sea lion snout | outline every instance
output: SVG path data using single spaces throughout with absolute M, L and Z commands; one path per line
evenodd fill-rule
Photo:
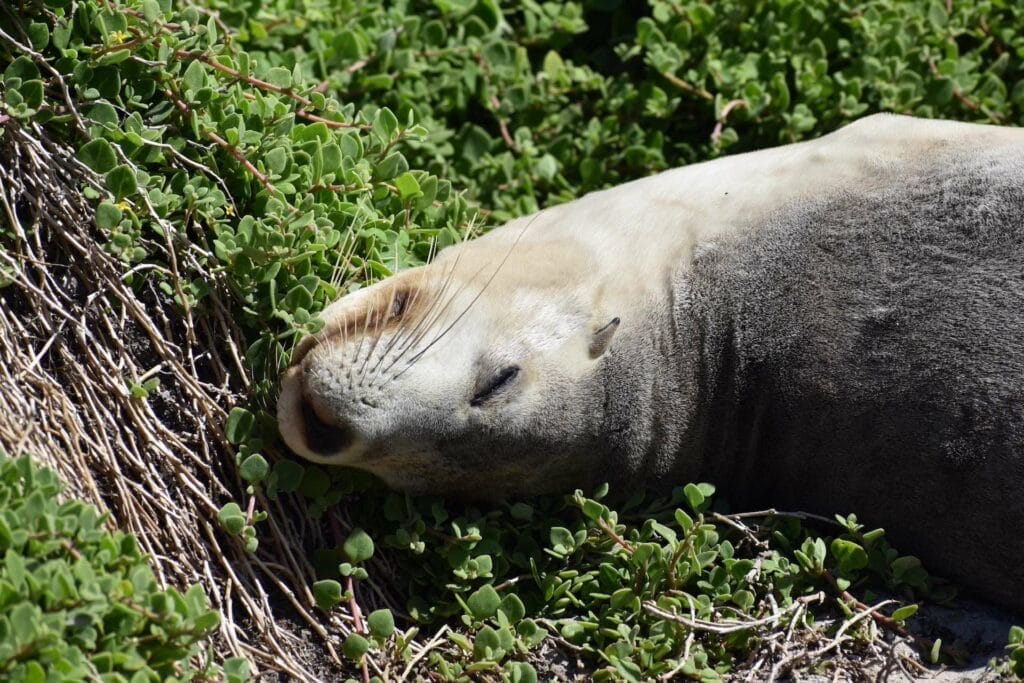
M 451 334 L 457 322 L 467 322 L 466 312 L 471 309 L 473 290 L 453 280 L 450 270 L 429 274 L 417 269 L 342 297 L 322 312 L 323 329 L 301 340 L 294 350 L 290 367 L 283 375 L 277 413 L 281 436 L 292 450 L 310 460 L 324 464 L 355 466 L 374 471 L 402 466 L 409 459 L 370 457 L 369 453 L 390 453 L 450 431 L 451 425 L 465 418 L 475 365 L 472 361 L 459 362 L 458 358 L 474 358 L 476 350 L 465 347 L 477 338 Z M 452 396 L 467 394 L 465 411 L 456 406 Z
M 334 461 L 353 447 L 357 439 L 357 430 L 353 424 L 326 408 L 308 388 L 304 379 L 304 369 L 301 365 L 290 368 L 284 376 L 277 408 L 277 416 L 281 435 L 293 450 L 312 460 L 321 462 Z
M 307 446 L 312 451 L 325 456 L 339 453 L 350 447 L 354 440 L 354 428 L 349 424 L 337 424 L 335 419 L 321 417 L 322 410 L 318 411 L 313 398 L 305 394 L 300 397 L 300 406 Z
M 357 374 L 343 351 L 344 345 L 338 336 L 311 335 L 301 342 L 294 355 L 296 359 L 283 376 L 277 410 L 279 429 L 284 440 L 296 452 L 313 461 L 334 464 L 350 464 L 358 455 L 367 439 L 366 419 L 377 407 L 374 394 L 379 393 L 379 388 L 361 385 Z

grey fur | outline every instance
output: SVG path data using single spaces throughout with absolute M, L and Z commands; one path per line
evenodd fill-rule
M 950 159 L 883 192 L 843 196 L 785 211 L 745 237 L 708 249 L 676 275 L 673 300 L 660 323 L 615 344 L 603 384 L 611 390 L 607 418 L 614 441 L 601 472 L 619 471 L 627 481 L 642 478 L 671 484 L 694 480 L 712 480 L 737 507 L 781 506 L 822 513 L 856 512 L 867 524 L 883 525 L 900 549 L 987 597 L 1024 611 L 1024 160 L 1021 153 Z M 649 350 L 638 364 L 636 349 Z

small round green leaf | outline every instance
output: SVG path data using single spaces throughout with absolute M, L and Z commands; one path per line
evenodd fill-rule
M 79 150 L 78 155 L 78 159 L 95 172 L 100 173 L 105 173 L 113 169 L 116 164 L 116 156 L 112 147 L 108 141 L 102 138 L 97 138 L 84 145 Z
M 901 622 L 910 618 L 916 614 L 918 610 L 918 604 L 910 604 L 897 609 L 892 613 L 891 618 L 895 621 Z
M 531 521 L 534 513 L 534 508 L 528 504 L 520 502 L 512 504 L 509 511 L 512 518 L 521 521 Z
M 467 598 L 467 604 L 473 616 L 477 619 L 482 620 L 490 617 L 494 615 L 500 604 L 501 600 L 498 594 L 492 586 L 488 584 L 481 587 Z
M 395 624 L 393 616 L 389 609 L 381 609 L 370 613 L 367 619 L 367 623 L 370 633 L 377 638 L 388 638 L 395 632 Z
M 306 470 L 304 466 L 291 460 L 279 460 L 274 465 L 273 472 L 276 477 L 276 485 L 278 490 L 282 492 L 294 492 L 299 488 Z
M 225 428 L 225 434 L 230 443 L 237 445 L 243 441 L 249 434 L 255 421 L 255 416 L 249 411 L 240 407 L 233 407 L 228 416 Z
M 372 539 L 369 534 L 360 528 L 355 528 L 344 543 L 343 549 L 349 560 L 353 563 L 357 563 L 364 562 L 372 557 L 374 550 L 374 544 Z
M 400 198 L 404 200 L 413 198 L 421 193 L 420 186 L 415 177 L 411 173 L 407 172 L 394 179 L 394 183 L 399 192 Z
M 287 164 L 287 150 L 282 147 L 278 147 L 271 150 L 264 155 L 264 162 L 268 170 L 276 174 L 283 172 Z
M 537 683 L 538 679 L 536 671 L 531 664 L 524 662 L 510 662 L 505 665 L 505 672 L 510 683 Z
M 223 528 L 231 535 L 238 535 L 245 526 L 246 517 L 237 503 L 231 502 L 223 506 L 218 513 L 218 518 Z
M 269 465 L 265 458 L 257 453 L 249 456 L 242 462 L 239 472 L 242 478 L 251 483 L 262 481 L 267 476 L 269 469 Z
M 26 664 L 22 674 L 24 683 L 44 683 L 46 680 L 46 672 L 38 662 L 29 660 Z
M 114 204 L 105 201 L 98 204 L 96 215 L 96 224 L 99 229 L 110 230 L 119 224 L 122 218 L 122 212 L 120 208 Z
M 735 591 L 732 595 L 732 601 L 739 606 L 742 610 L 747 611 L 755 604 L 755 597 L 752 592 L 744 589 Z
M 684 532 L 688 531 L 694 526 L 694 521 L 691 516 L 681 509 L 676 509 L 674 514 L 676 522 Z
M 496 660 L 501 659 L 504 653 L 501 644 L 501 640 L 496 630 L 489 626 L 484 626 L 478 632 L 474 640 L 473 655 L 478 660 L 483 659 Z
M 20 79 L 24 81 L 40 78 L 40 73 L 38 68 L 32 59 L 27 56 L 19 56 L 8 65 L 4 72 L 4 81 L 11 81 L 15 79 Z
M 845 573 L 862 569 L 868 565 L 868 558 L 867 554 L 859 544 L 838 538 L 833 540 L 830 547 L 833 555 L 836 557 L 840 572 Z
M 369 649 L 370 644 L 363 636 L 353 633 L 348 636 L 342 645 L 342 650 L 345 656 L 357 662 Z
M 684 494 L 691 508 L 696 512 L 700 512 L 703 508 L 705 503 L 706 497 L 699 487 L 691 483 L 684 486 Z
M 28 35 L 33 49 L 40 51 L 46 47 L 49 41 L 49 26 L 45 23 L 32 21 L 26 27 L 26 32 Z
M 510 622 L 514 623 L 519 621 L 525 617 L 526 609 L 521 599 L 515 593 L 510 593 L 501 600 L 499 608 L 506 616 Z
M 228 683 L 242 683 L 250 678 L 249 662 L 243 657 L 234 657 L 224 660 L 222 667 Z
M 204 87 L 206 83 L 206 75 L 203 63 L 199 60 L 191 60 L 182 77 L 182 82 L 186 89 L 193 91 L 197 91 Z
M 331 609 L 342 601 L 343 594 L 341 585 L 338 581 L 332 580 L 322 580 L 314 583 L 312 587 L 313 596 L 317 606 L 326 611 Z
M 291 72 L 287 69 L 280 67 L 274 67 L 269 70 L 266 77 L 266 81 L 277 87 L 284 89 L 292 88 L 292 79 Z
M 605 506 L 592 499 L 588 499 L 583 502 L 582 510 L 585 516 L 592 520 L 596 521 L 600 519 L 605 510 Z
M 143 15 L 147 22 L 151 24 L 155 23 L 162 18 L 162 12 L 158 3 L 156 0 L 143 0 L 142 7 Z
M 137 184 L 134 171 L 128 165 L 118 165 L 107 173 L 105 178 L 108 189 L 119 199 L 135 194 L 137 190 Z
M 195 618 L 193 626 L 195 630 L 204 633 L 211 633 L 220 625 L 220 613 L 216 611 L 207 611 Z
M 41 106 L 44 97 L 43 82 L 37 79 L 22 82 L 18 90 L 25 103 L 25 105 L 33 109 L 37 109 Z

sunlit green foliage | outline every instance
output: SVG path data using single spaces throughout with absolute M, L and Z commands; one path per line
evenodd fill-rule
M 174 589 L 161 590 L 133 535 L 109 531 L 94 507 L 75 501 L 57 502 L 62 486 L 54 471 L 35 467 L 28 458 L 13 459 L 0 454 L 0 679 L 21 682 L 104 680 L 111 683 L 124 682 L 209 680 L 215 677 L 238 683 L 247 677 L 245 660 L 230 660 L 221 667 L 194 668 L 192 661 L 202 650 L 204 641 L 220 624 L 220 613 L 210 610 L 201 587 L 195 585 L 183 594 Z
M 916 559 L 898 556 L 878 531 L 865 532 L 850 519 L 808 530 L 792 517 L 752 518 L 747 529 L 711 513 L 708 486 L 679 487 L 671 498 L 615 502 L 584 496 L 480 508 L 383 492 L 365 477 L 263 456 L 276 438 L 267 407 L 294 340 L 319 328 L 317 313 L 343 292 L 416 264 L 470 230 L 672 166 L 822 134 L 864 114 L 882 110 L 1011 124 L 1021 122 L 1024 99 L 1024 8 L 1011 1 L 908 2 L 604 0 L 574 2 L 279 0 L 264 3 L 212 0 L 189 4 L 160 0 L 26 2 L 22 16 L 2 14 L 3 117 L 40 124 L 75 148 L 79 160 L 105 179 L 105 194 L 89 190 L 101 239 L 126 265 L 156 265 L 125 276 L 136 287 L 154 281 L 173 305 L 199 313 L 224 304 L 247 332 L 246 364 L 255 370 L 250 405 L 232 410 L 224 433 L 238 448 L 239 475 L 253 492 L 304 496 L 315 519 L 341 503 L 363 528 L 321 554 L 313 598 L 326 611 L 350 599 L 343 584 L 373 580 L 375 553 L 389 553 L 413 621 L 458 624 L 448 637 L 457 649 L 431 653 L 430 666 L 447 680 L 491 671 L 520 682 L 537 678 L 529 658 L 545 638 L 556 638 L 587 655 L 599 679 L 641 680 L 671 672 L 708 680 L 729 671 L 760 644 L 757 627 L 715 634 L 692 625 L 725 617 L 783 625 L 805 607 L 855 609 L 844 592 L 889 591 L 910 600 L 933 589 Z M 31 667 L 23 652 L 49 621 L 34 619 L 48 597 L 8 578 L 0 586 L 0 605 L 17 593 L 17 622 L 0 634 L 0 667 Z M 404 652 L 390 611 L 370 614 L 367 633 L 346 640 L 342 651 L 355 661 L 378 652 Z M 173 655 L 182 657 L 215 622 L 191 593 L 160 603 L 193 621 Z M 256 550 L 262 513 L 226 500 L 220 524 L 250 550 Z M 173 243 L 178 264 L 152 263 L 156 243 Z M 215 303 L 207 272 L 223 277 L 227 299 Z M 123 555 L 116 563 L 139 567 L 134 545 L 122 538 Z M 1020 632 L 1014 631 L 1011 657 L 1020 674 Z M 4 471 L 24 478 L 27 465 L 5 460 Z M 133 568 L 145 585 L 132 590 L 152 593 L 151 576 Z M 909 606 L 891 613 L 898 623 L 913 615 Z M 16 504 L 35 509 L 28 492 Z

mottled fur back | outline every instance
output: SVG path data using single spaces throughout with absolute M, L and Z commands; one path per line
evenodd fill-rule
M 698 304 L 677 306 L 676 318 L 707 335 L 703 362 L 712 369 L 703 389 L 711 407 L 702 474 L 720 482 L 739 505 L 797 506 L 819 512 L 858 512 L 867 522 L 884 523 L 903 551 L 917 554 L 993 597 L 1024 608 L 1024 497 L 1020 489 L 1024 476 L 1024 148 L 977 158 L 952 158 L 885 191 L 829 198 L 814 205 L 782 211 L 765 226 L 697 258 L 684 284 L 697 292 Z M 964 553 L 965 547 L 984 548 L 984 552 Z

